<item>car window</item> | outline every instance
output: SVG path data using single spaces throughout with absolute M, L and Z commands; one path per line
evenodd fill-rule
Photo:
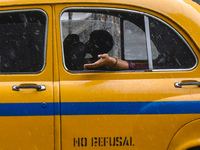
M 124 50 L 125 60 L 142 60 L 146 61 L 148 60 L 147 55 L 146 38 L 144 26 L 143 29 L 143 30 L 140 28 L 135 24 L 129 21 L 125 20 L 124 23 Z M 143 18 L 139 19 L 143 22 L 143 26 L 144 24 Z M 136 22 L 137 23 L 140 21 Z
M 45 44 L 45 34 L 46 30 L 47 18 L 44 12 L 39 10 L 33 10 L 29 11 L 24 9 L 24 11 L 20 11 L 0 12 L 0 43 L 1 47 L 0 52 L 0 73 L 21 73 L 38 72 L 42 70 L 44 66 Z
M 121 47 L 120 22 L 120 18 L 115 16 L 104 14 L 98 13 L 71 12 L 67 12 L 63 13 L 61 18 L 62 26 L 62 32 L 64 51 L 64 58 L 66 67 L 71 70 L 82 70 L 83 68 L 83 64 L 86 63 L 90 63 L 95 61 L 94 55 L 95 51 L 91 51 L 85 46 L 86 51 L 82 50 L 81 50 L 87 43 L 90 38 L 90 34 L 94 32 L 92 31 L 97 31 L 102 30 L 107 31 L 111 34 L 115 44 L 107 51 L 110 55 L 114 57 L 121 58 Z M 103 53 L 103 49 L 102 47 L 102 52 L 100 51 L 98 53 Z M 95 38 L 99 38 L 94 36 L 93 36 Z M 105 44 L 104 42 L 102 46 Z
M 200 0 L 192 0 L 195 2 L 199 4 L 200 4 Z
M 102 10 L 103 9 L 91 10 L 87 9 L 79 10 L 80 9 L 74 10 L 66 9 L 61 15 L 61 22 L 63 49 L 63 62 L 67 70 L 77 71 L 84 70 L 83 65 L 86 63 L 91 63 L 98 60 L 97 54 L 108 53 L 112 57 L 124 60 L 132 64 L 139 64 L 146 67 L 142 68 L 138 67 L 140 71 L 168 70 L 181 69 L 192 69 L 196 64 L 196 58 L 192 50 L 186 42 L 180 35 L 180 34 L 167 24 L 162 21 L 144 13 L 120 10 L 116 11 L 112 9 Z M 91 43 L 91 39 L 94 41 L 99 41 L 100 37 L 100 32 L 102 32 L 105 31 L 109 33 L 99 44 L 96 42 L 93 47 L 94 48 L 88 47 L 88 43 Z M 96 69 L 103 71 L 108 70 L 113 71 L 107 65 Z M 109 41 L 109 36 L 113 38 L 113 43 Z M 98 33 L 95 38 L 94 33 Z
M 158 53 L 159 53 L 157 58 L 153 60 L 153 68 L 156 69 L 184 69 L 191 68 L 196 65 L 196 61 L 194 55 L 187 44 L 181 37 L 181 36 L 174 31 L 168 26 L 160 21 L 157 20 L 153 18 L 149 18 L 150 34 L 151 41 L 153 41 Z

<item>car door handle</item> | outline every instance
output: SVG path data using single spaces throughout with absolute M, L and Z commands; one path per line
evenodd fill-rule
M 177 82 L 173 85 L 177 88 L 182 88 L 182 86 L 198 85 L 196 86 L 200 87 L 200 82 L 196 81 L 192 82 L 186 82 L 180 83 L 182 82 Z
M 46 90 L 46 86 L 44 85 L 18 85 L 20 86 L 15 85 L 11 88 L 13 89 L 11 90 L 18 91 L 21 89 L 31 89 L 29 88 L 33 89 L 32 88 L 37 90 L 38 91 L 42 91 Z

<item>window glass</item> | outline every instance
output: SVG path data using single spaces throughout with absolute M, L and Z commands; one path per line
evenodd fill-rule
M 200 4 L 200 0 L 192 0 L 195 2 L 199 4 Z
M 143 60 L 147 61 L 147 55 L 146 38 L 145 31 L 140 28 L 135 24 L 131 23 L 133 22 L 127 21 L 125 19 L 124 24 L 124 44 L 125 60 Z M 140 19 L 143 20 L 143 18 Z
M 1 44 L 0 53 L 0 72 L 5 73 L 16 73 L 23 72 L 21 73 L 34 72 L 38 72 L 42 70 L 44 66 L 45 41 L 46 16 L 43 12 L 35 10 L 36 11 L 18 11 L 4 12 L 0 13 L 0 46 Z
M 113 11 L 99 12 L 100 13 L 94 12 L 64 12 L 61 16 L 62 33 L 65 65 L 69 70 L 83 70 L 83 65 L 86 63 L 90 63 L 94 62 L 98 59 L 97 56 L 99 54 L 108 53 L 110 56 L 128 61 L 132 61 L 136 60 L 141 61 L 147 63 L 147 55 L 145 35 L 144 22 L 144 15 L 136 14 L 128 12 L 118 12 Z M 93 41 L 99 41 L 101 38 L 101 33 L 96 32 L 101 30 L 108 32 L 112 36 L 113 40 L 113 46 L 109 48 L 109 36 L 104 36 L 103 41 L 100 45 L 96 43 L 92 48 L 88 43 L 90 43 L 92 38 Z M 110 68 L 104 66 L 97 69 L 102 69 L 109 70 Z M 93 36 L 95 31 L 97 36 L 97 37 Z M 93 50 L 87 50 L 91 48 Z
M 150 31 L 150 35 L 153 47 L 156 48 L 159 53 L 158 57 L 157 58 L 153 60 L 153 68 L 156 69 L 188 69 L 194 67 L 196 63 L 196 59 L 195 59 L 194 55 L 188 46 L 180 36 L 168 26 L 165 24 L 155 19 L 151 18 L 149 18 Z
M 157 70 L 161 69 L 165 70 L 174 69 L 190 69 L 194 67 L 196 63 L 196 59 L 190 47 L 178 33 L 166 24 L 157 19 L 146 16 L 145 18 L 142 13 L 127 11 L 116 11 L 112 9 L 104 10 L 83 10 L 82 11 L 78 10 L 72 10 L 64 11 L 61 16 L 61 23 L 63 47 L 64 56 L 63 57 L 65 67 L 69 70 L 85 70 L 83 65 L 95 62 L 99 59 L 97 55 L 107 53 L 112 57 L 124 60 L 129 63 L 129 70 L 133 70 L 148 71 L 150 66 L 151 70 L 153 62 L 153 70 Z M 94 70 L 98 69 L 104 71 L 104 70 L 115 71 L 107 66 L 91 69 Z
M 61 17 L 62 30 L 62 34 L 64 50 L 64 58 L 66 67 L 71 70 L 83 70 L 83 65 L 86 63 L 90 63 L 94 62 L 98 59 L 97 56 L 98 54 L 109 53 L 109 55 L 117 58 L 121 58 L 120 27 L 120 18 L 112 15 L 98 13 L 78 12 L 64 12 Z M 110 43 L 110 36 L 112 37 L 115 44 Z M 101 35 L 105 33 L 103 32 L 107 32 L 106 36 L 101 39 Z M 98 48 L 97 39 L 100 44 Z M 106 69 L 105 67 L 102 68 Z

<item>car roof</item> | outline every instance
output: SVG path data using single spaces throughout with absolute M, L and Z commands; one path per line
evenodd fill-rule
M 157 0 L 123 0 L 124 1 L 118 0 L 80 0 L 82 1 L 78 0 L 29 0 L 31 1 L 23 0 L 1 0 L 0 6 L 20 5 L 24 5 L 41 4 L 51 4 L 58 3 L 56 4 L 67 3 L 100 3 L 98 4 L 102 3 L 125 4 L 135 5 L 143 7 L 152 5 L 150 6 L 157 5 L 162 5 L 166 8 L 164 4 L 167 3 L 168 5 L 172 4 L 191 3 L 189 2 L 195 3 L 191 1 L 193 0 L 161 0 L 163 1 Z
M 1 0 L 0 7 L 7 6 L 28 5 L 42 5 L 46 4 L 46 5 L 70 3 L 76 3 L 83 4 L 84 7 L 84 3 L 91 4 L 99 4 L 99 6 L 104 6 L 100 4 L 105 4 L 116 5 L 114 4 L 123 5 L 123 7 L 125 7 L 129 5 L 138 8 L 146 10 L 151 13 L 154 12 L 161 15 L 166 17 L 176 22 L 180 27 L 186 31 L 188 35 L 190 35 L 195 42 L 195 43 L 199 43 L 199 44 L 197 44 L 200 50 L 200 37 L 199 39 L 200 28 L 200 5 L 199 5 L 195 2 L 191 0 L 161 0 L 163 1 L 157 0 L 105 0 L 29 0 L 31 1 L 25 0 Z
M 84 3 L 97 4 L 100 6 L 102 6 L 100 4 L 110 4 L 112 5 L 116 4 L 125 6 L 128 5 L 137 7 L 142 8 L 163 14 L 167 16 L 171 16 L 171 15 L 176 13 L 178 14 L 182 14 L 186 15 L 188 14 L 191 16 L 190 17 L 198 15 L 200 15 L 200 6 L 195 2 L 191 0 L 161 0 L 163 1 L 157 0 L 110 0 L 29 0 L 31 1 L 25 0 L 1 0 L 0 7 L 7 6 L 27 5 L 42 5 L 46 4 L 49 5 L 55 4 L 72 3 L 80 3 L 84 5 Z

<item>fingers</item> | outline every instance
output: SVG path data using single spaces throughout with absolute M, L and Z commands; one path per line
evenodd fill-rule
M 89 64 L 84 64 L 84 67 L 85 69 L 96 68 L 100 66 L 101 66 L 99 62 L 100 61 L 96 61 L 96 62 Z
M 109 59 L 109 55 L 107 54 L 102 54 L 98 55 L 99 60 L 96 61 L 96 62 L 89 64 L 85 64 L 84 67 L 85 69 L 96 68 L 106 64 L 106 61 L 108 57 Z
M 94 64 L 84 64 L 84 68 L 87 69 L 89 69 L 99 67 L 98 65 Z
M 91 68 L 91 64 L 84 64 L 84 68 L 86 69 L 90 69 Z
M 110 56 L 107 54 L 100 54 L 99 53 L 98 58 L 105 58 Z

